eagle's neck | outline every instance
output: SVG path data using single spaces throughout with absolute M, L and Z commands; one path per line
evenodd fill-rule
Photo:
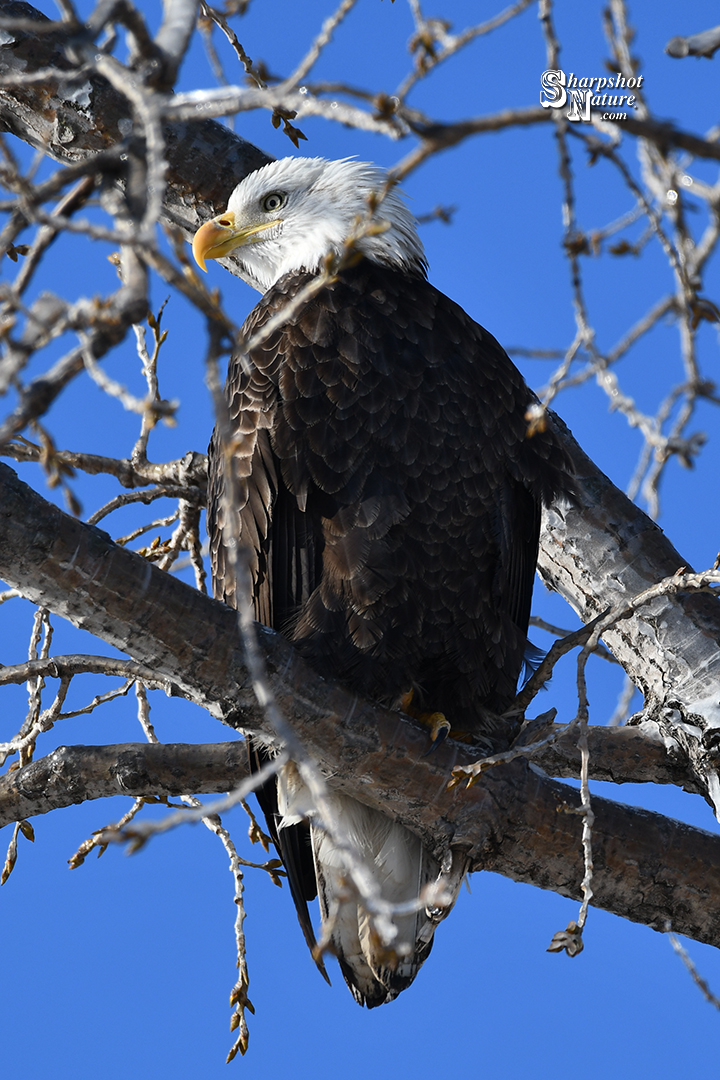
M 352 245 L 348 244 L 349 229 L 346 221 L 339 222 L 328 216 L 305 227 L 299 222 L 281 224 L 276 234 L 265 243 L 253 244 L 237 252 L 244 280 L 263 294 L 288 274 L 319 274 L 326 267 L 328 254 L 342 258 L 352 254 L 353 249 L 359 252 L 372 263 L 415 276 L 426 277 L 427 265 L 423 249 L 411 218 L 409 227 L 402 221 L 384 219 L 379 212 L 378 217 L 388 227 L 381 231 L 370 228 L 363 236 L 362 227 L 358 237 Z

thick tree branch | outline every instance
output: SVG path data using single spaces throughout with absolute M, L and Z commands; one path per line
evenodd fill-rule
M 44 16 L 30 5 L 14 0 L 0 0 L 0 16 L 23 17 L 39 27 L 37 34 L 28 29 L 0 48 L 0 127 L 65 163 L 77 163 L 118 143 L 132 131 L 130 102 L 103 79 L 90 74 L 62 80 L 61 75 L 75 70 L 55 36 L 41 32 L 48 24 Z M 168 166 L 164 204 L 164 217 L 191 235 L 204 219 L 224 210 L 230 193 L 247 173 L 269 162 L 272 158 L 212 119 L 189 123 L 179 122 L 162 125 Z M 36 81 L 27 81 L 36 72 L 44 76 Z
M 698 795 L 703 793 L 684 756 L 677 753 L 662 740 L 636 727 L 611 727 L 595 725 L 588 728 L 588 745 L 590 758 L 589 773 L 591 779 L 616 783 L 642 783 L 671 784 Z M 559 737 L 532 754 L 532 762 L 552 777 L 580 778 L 581 760 L 577 730 L 564 734 L 567 726 L 555 724 L 552 729 Z
M 633 721 L 659 731 L 662 737 L 675 743 L 689 760 L 698 781 L 717 810 L 720 800 L 717 777 L 720 707 L 720 603 L 716 597 L 697 593 L 684 593 L 659 597 L 603 633 L 604 639 L 646 698 L 643 712 Z M 577 507 L 551 510 L 546 516 L 539 561 L 539 573 L 550 587 L 558 590 L 586 622 L 620 601 L 629 599 L 682 568 L 691 570 L 659 528 L 607 479 L 573 441 L 573 456 L 579 489 Z
M 557 811 L 577 805 L 577 793 L 534 772 L 520 761 L 491 770 L 471 789 L 446 790 L 452 768 L 472 761 L 471 749 L 451 740 L 427 757 L 427 732 L 395 712 L 371 707 L 353 695 L 312 676 L 288 643 L 273 631 L 258 628 L 271 684 L 286 717 L 336 787 L 395 817 L 419 833 L 429 848 L 439 854 L 451 843 L 468 851 L 473 864 L 578 897 L 582 871 L 577 814 Z M 133 656 L 225 722 L 251 730 L 263 729 L 263 717 L 249 686 L 237 633 L 235 613 L 113 544 L 105 534 L 62 513 L 20 482 L 8 468 L 0 465 L 0 575 L 27 595 Z M 677 931 L 720 945 L 720 914 L 712 897 L 720 894 L 720 838 L 643 812 L 594 799 L 595 900 L 599 906 L 662 929 L 668 915 Z
M 216 793 L 230 790 L 249 775 L 245 743 L 239 741 L 216 744 L 124 744 L 100 746 L 62 746 L 48 755 L 0 778 L 0 827 L 12 822 L 90 800 L 120 795 L 138 797 L 146 796 L 175 797 L 188 794 Z
M 145 743 L 98 746 L 61 746 L 50 754 L 0 777 L 0 826 L 89 800 L 121 795 L 137 797 L 219 793 L 229 791 L 248 776 L 247 751 L 243 741 L 204 744 L 173 744 Z M 592 776 L 598 780 L 641 783 L 645 782 L 681 784 L 692 780 L 678 764 L 674 765 L 661 741 L 649 739 L 636 729 L 597 727 L 589 729 Z M 534 755 L 534 763 L 556 776 L 579 777 L 580 757 L 576 736 L 558 739 L 548 749 Z M 51 677 L 68 669 L 63 656 L 21 665 L 25 678 L 39 674 Z M 0 669 L 3 681 L 8 681 L 8 669 Z

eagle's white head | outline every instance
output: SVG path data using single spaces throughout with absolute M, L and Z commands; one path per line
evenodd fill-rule
M 397 189 L 388 183 L 388 173 L 371 164 L 350 159 L 331 161 L 319 158 L 286 158 L 271 163 L 247 176 L 232 192 L 226 212 L 205 223 L 194 236 L 193 253 L 202 270 L 207 258 L 218 259 L 234 252 L 240 261 L 243 278 L 263 293 L 288 272 L 320 272 L 328 253 L 341 254 L 349 237 L 358 235 L 355 248 L 368 258 L 388 266 L 424 275 L 427 263 L 414 219 Z

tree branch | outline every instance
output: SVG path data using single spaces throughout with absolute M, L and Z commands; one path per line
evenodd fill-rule
M 664 154 L 671 148 L 682 149 L 697 157 L 713 160 L 720 160 L 720 143 L 706 139 L 701 136 L 679 129 L 670 121 L 660 121 L 649 117 L 639 118 L 629 115 L 622 122 L 622 130 L 654 143 Z
M 521 760 L 490 770 L 471 790 L 446 790 L 453 767 L 471 763 L 471 748 L 450 740 L 427 757 L 427 733 L 412 721 L 390 710 L 374 708 L 355 696 L 312 675 L 288 643 L 274 631 L 257 628 L 277 702 L 307 748 L 340 789 L 394 817 L 418 833 L 430 850 L 440 855 L 450 844 L 467 850 L 474 866 L 491 868 L 510 877 L 578 897 L 582 871 L 577 814 L 557 811 L 577 804 L 577 793 L 532 771 Z M 175 683 L 179 690 L 224 722 L 255 731 L 264 729 L 262 711 L 255 701 L 243 663 L 235 612 L 195 591 L 112 542 L 107 535 L 60 512 L 19 481 L 8 467 L 0 465 L 0 575 L 29 597 L 111 643 Z M 677 931 L 720 945 L 720 914 L 712 897 L 720 894 L 720 838 L 659 817 L 595 798 L 594 811 L 595 903 L 611 911 L 662 929 L 669 915 Z
M 196 24 L 199 5 L 199 0 L 165 0 L 163 21 L 154 41 L 164 56 L 165 62 L 164 83 L 169 89 L 173 86 Z
M 683 58 L 689 56 L 703 56 L 711 59 L 713 55 L 720 46 L 720 26 L 716 26 L 705 31 L 685 37 L 679 36 L 674 37 L 666 44 L 665 53 L 674 58 Z
M 100 746 L 61 746 L 50 754 L 0 778 L 0 827 L 12 822 L 90 800 L 120 795 L 138 797 L 146 796 L 167 797 L 229 791 L 249 775 L 245 742 L 239 741 L 214 744 L 123 744 Z
M 39 11 L 19 0 L 0 0 L 0 16 L 25 17 L 29 27 L 13 41 L 0 46 L 0 127 L 66 164 L 79 162 L 113 146 L 129 134 L 131 127 L 129 101 L 104 80 L 94 75 L 85 76 L 85 93 L 78 94 L 78 70 L 67 58 L 61 42 L 45 31 L 49 22 Z M 273 159 L 222 125 L 209 119 L 191 122 L 165 123 L 162 128 L 168 166 L 163 216 L 190 236 L 204 219 L 224 210 L 231 192 L 244 176 Z M 26 81 L 34 72 L 43 75 L 36 81 Z M 74 83 L 66 81 L 74 72 Z
M 700 786 L 717 810 L 720 800 L 717 777 L 720 731 L 717 726 L 720 692 L 720 603 L 715 596 L 697 593 L 660 596 L 604 632 L 603 638 L 645 697 L 644 710 L 633 721 L 674 742 L 689 761 Z M 576 507 L 551 510 L 545 518 L 539 561 L 539 575 L 574 607 L 584 622 L 588 622 L 607 608 L 636 595 L 683 568 L 691 570 L 660 529 L 616 488 L 572 440 L 572 453 L 577 477 L 578 497 Z
M 0 826 L 82 802 L 119 795 L 136 797 L 218 793 L 230 791 L 248 776 L 247 753 L 244 741 L 204 744 L 131 743 L 101 746 L 62 746 L 46 756 L 0 777 Z M 674 764 L 662 742 L 649 739 L 636 729 L 595 727 L 588 732 L 591 757 L 591 775 L 594 779 L 616 782 L 689 784 L 692 780 L 678 762 Z M 578 778 L 580 774 L 580 755 L 575 738 L 564 739 L 561 735 L 550 747 L 532 756 L 535 763 L 555 776 Z M 52 677 L 68 668 L 65 657 L 55 657 L 25 665 L 25 678 L 39 674 Z M 10 669 L 0 669 L 4 682 Z M 97 663 L 98 670 L 105 673 L 103 664 Z M 114 661 L 119 667 L 128 661 Z M 91 670 L 90 664 L 80 670 Z

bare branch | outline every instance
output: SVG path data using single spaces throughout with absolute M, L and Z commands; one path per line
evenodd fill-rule
M 148 504 L 160 498 L 180 498 L 188 502 L 193 502 L 197 505 L 202 505 L 202 492 L 192 487 L 183 487 L 172 485 L 160 485 L 150 490 L 126 493 L 118 495 L 93 514 L 88 518 L 88 523 L 94 525 L 115 510 L 121 507 L 136 503 Z
M 358 0 L 341 0 L 340 4 L 334 13 L 325 20 L 319 33 L 313 42 L 309 51 L 290 76 L 283 83 L 283 89 L 295 88 L 305 78 L 317 61 L 322 51 L 330 41 L 337 27 L 356 4 Z
M 173 86 L 180 66 L 187 50 L 196 22 L 199 0 L 164 0 L 164 17 L 154 42 L 165 57 L 165 70 L 163 74 L 163 88 L 169 89 Z
M 538 106 L 518 109 L 508 109 L 489 115 L 447 124 L 431 123 L 413 126 L 415 131 L 422 139 L 420 146 L 411 152 L 393 167 L 392 174 L 401 181 L 433 154 L 456 145 L 470 136 L 486 132 L 502 130 L 509 127 L 524 126 L 551 121 L 548 110 Z
M 711 990 L 706 980 L 702 978 L 686 950 L 685 950 L 676 936 L 670 930 L 670 924 L 668 923 L 667 931 L 669 939 L 673 949 L 683 962 L 691 977 L 707 1001 L 720 1011 L 720 999 Z
M 676 36 L 669 40 L 664 51 L 673 58 L 683 58 L 689 56 L 703 56 L 710 59 L 720 46 L 720 25 L 704 31 L 685 37 Z
M 163 689 L 170 695 L 174 694 L 173 684 L 142 664 L 124 658 L 84 655 L 63 655 L 33 659 L 19 665 L 0 666 L 0 685 L 19 684 L 35 678 L 52 678 L 57 679 L 67 676 L 72 677 L 79 674 L 100 674 L 141 680 L 156 688 Z
M 575 803 L 576 794 L 528 770 L 520 761 L 496 768 L 467 793 L 445 791 L 453 767 L 471 762 L 469 748 L 450 740 L 427 757 L 427 732 L 392 711 L 370 707 L 345 691 L 312 678 L 290 646 L 273 631 L 256 628 L 276 697 L 310 754 L 332 774 L 334 786 L 398 819 L 419 834 L 430 851 L 442 851 L 450 834 L 454 846 L 467 851 L 472 863 L 575 896 L 582 876 L 575 816 L 555 812 L 558 805 Z M 1 466 L 4 533 L 0 539 L 0 573 L 31 598 L 42 594 L 46 603 L 123 650 L 131 646 L 133 654 L 219 718 L 249 730 L 261 730 L 265 720 L 254 699 L 235 630 L 235 613 L 111 543 L 107 537 L 47 504 Z M 708 845 L 720 846 L 719 838 L 595 798 L 593 844 L 595 904 L 658 927 L 670 912 L 675 928 L 703 940 L 720 940 L 720 916 L 709 898 L 719 887 L 708 867 L 720 867 L 720 855 L 713 855 Z M 686 649 L 693 625 L 707 625 L 711 615 L 698 600 L 712 604 L 717 631 L 720 619 L 715 598 L 698 596 L 676 600 L 683 625 L 663 631 L 663 649 Z M 667 852 L 675 851 L 683 866 L 654 874 Z M 695 898 L 679 913 L 680 882 L 685 879 Z M 654 556 L 669 546 L 657 529 L 653 540 Z M 640 512 L 627 503 L 629 518 L 654 528 Z M 646 889 L 644 883 L 654 877 L 673 884 Z M 704 860 L 701 874 L 692 869 L 695 851 Z M 19 566 L 17 550 L 29 551 Z M 373 777 L 373 785 L 363 784 L 365 772 Z M 32 546 L 22 539 L 32 529 Z M 607 551 L 601 559 L 607 573 Z
M 91 475 L 105 474 L 114 475 L 123 487 L 134 488 L 156 483 L 167 488 L 168 497 L 193 498 L 192 489 L 197 489 L 197 499 L 200 504 L 205 502 L 206 470 L 206 455 L 191 451 L 181 459 L 165 463 L 139 462 L 71 451 L 56 451 L 55 456 L 59 464 L 68 469 L 79 469 Z M 0 448 L 0 453 L 19 462 L 42 461 L 43 450 L 25 438 L 19 437 Z
M 519 14 L 529 6 L 532 0 L 518 0 L 513 6 L 508 7 L 492 18 L 454 35 L 449 32 L 449 27 L 442 19 L 424 19 L 417 4 L 413 4 L 416 27 L 416 32 L 410 43 L 410 50 L 416 54 L 416 68 L 405 79 L 396 92 L 397 98 L 404 100 L 412 87 L 421 79 L 425 77 L 437 66 L 448 59 L 477 38 L 488 34 Z
M 0 827 L 21 817 L 29 817 L 79 802 L 119 795 L 133 796 L 175 797 L 190 793 L 213 793 L 232 789 L 249 776 L 245 743 L 238 741 L 219 744 L 130 744 L 60 747 L 49 755 L 0 778 Z

